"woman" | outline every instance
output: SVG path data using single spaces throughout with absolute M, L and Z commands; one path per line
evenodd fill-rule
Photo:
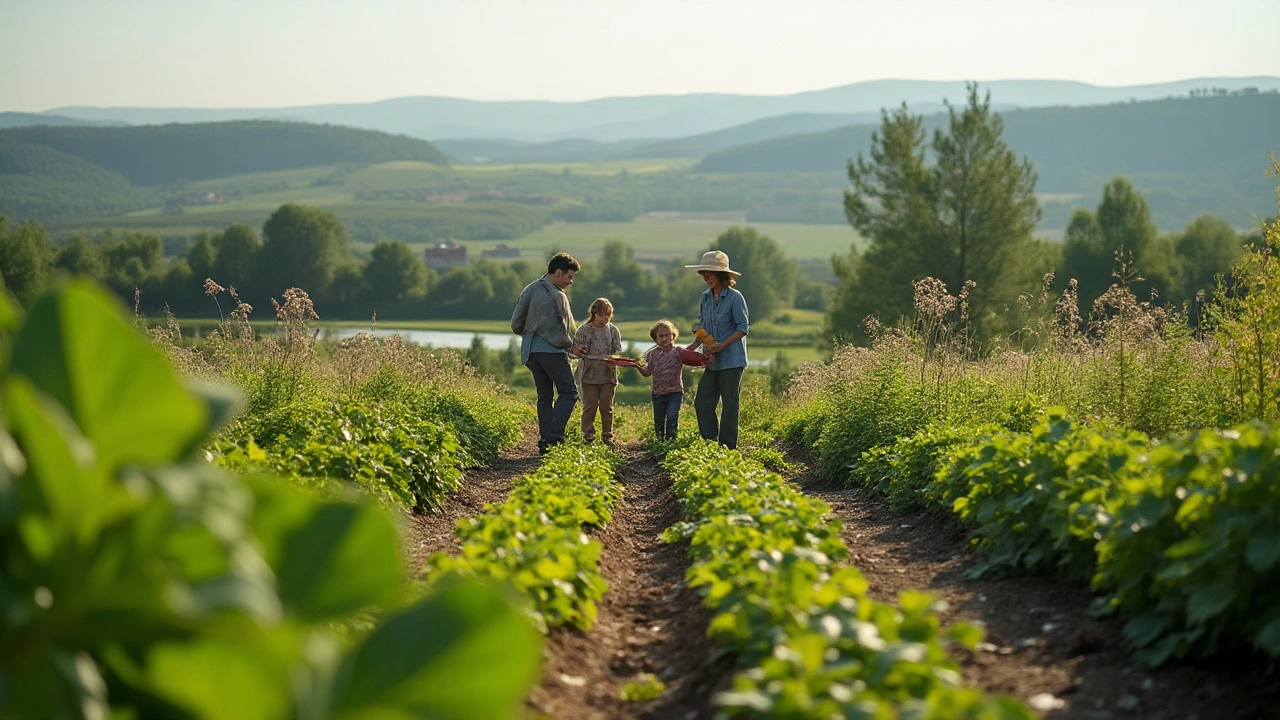
M 749 331 L 748 309 L 743 295 L 734 288 L 739 273 L 730 269 L 728 256 L 719 250 L 704 253 L 700 264 L 685 266 L 699 272 L 708 286 L 701 296 L 698 327 L 711 337 L 707 345 L 698 337 L 686 348 L 693 350 L 704 344 L 705 372 L 699 382 L 694 404 L 701 438 L 714 440 L 731 449 L 737 446 L 739 418 L 739 399 L 742 375 L 747 365 L 745 338 Z M 721 416 L 717 418 L 716 407 L 723 403 Z

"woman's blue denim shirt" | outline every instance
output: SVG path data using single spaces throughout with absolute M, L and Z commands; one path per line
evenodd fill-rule
M 723 288 L 717 301 L 710 289 L 703 291 L 700 302 L 700 327 L 708 332 L 719 342 L 740 331 L 745 334 L 749 332 L 748 309 L 743 295 L 734 288 Z M 747 367 L 747 356 L 744 338 L 724 348 L 716 355 L 716 359 L 707 369 L 712 371 Z

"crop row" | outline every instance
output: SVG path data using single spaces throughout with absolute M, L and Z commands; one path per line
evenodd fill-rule
M 612 478 L 621 459 L 607 448 L 562 444 L 546 455 L 539 469 L 517 481 L 506 503 L 489 507 L 484 515 L 459 521 L 455 533 L 463 542 L 459 556 L 438 553 L 428 561 L 431 575 L 452 574 L 508 582 L 528 597 L 544 629 L 568 623 L 583 630 L 590 628 L 596 618 L 596 603 L 608 587 L 597 566 L 602 545 L 584 532 L 584 526 L 600 527 L 611 521 L 613 505 L 621 495 L 621 486 Z
M 495 404 L 490 407 L 474 400 L 469 404 L 451 395 L 418 390 L 390 398 L 346 397 L 335 399 L 309 398 L 250 415 L 229 426 L 212 442 L 212 454 L 220 464 L 240 470 L 266 470 L 292 479 L 296 485 L 321 490 L 341 488 L 343 482 L 352 482 L 385 503 L 404 510 L 435 508 L 461 484 L 461 469 L 491 461 L 500 448 L 518 439 L 521 419 Z
M 972 647 L 982 638 L 979 628 L 961 622 L 943 631 L 934 598 L 918 591 L 901 593 L 897 606 L 869 599 L 866 580 L 857 569 L 840 563 L 849 553 L 839 535 L 841 525 L 822 501 L 806 497 L 783 479 L 737 452 L 701 442 L 670 452 L 665 463 L 686 518 L 663 534 L 668 543 L 688 538 L 694 563 L 688 574 L 689 583 L 704 595 L 704 604 L 714 612 L 707 634 L 738 657 L 742 670 L 734 677 L 732 690 L 717 698 L 727 716 L 819 718 L 837 717 L 1029 718 L 1031 713 L 1014 700 L 990 697 L 960 685 L 959 673 L 945 646 L 957 642 Z
M 1253 421 L 1229 430 L 1201 430 L 1154 443 L 1141 433 L 1101 423 L 1087 424 L 1071 419 L 1062 409 L 1050 409 L 1025 432 L 989 427 L 934 426 L 864 454 L 851 470 L 854 480 L 877 486 L 896 507 L 920 507 L 953 514 L 970 531 L 981 560 L 974 572 L 1056 572 L 1066 577 L 1089 581 L 1102 593 L 1098 608 L 1126 615 L 1125 635 L 1141 660 L 1153 664 L 1190 654 L 1203 655 L 1250 645 L 1273 657 L 1280 656 L 1280 425 Z

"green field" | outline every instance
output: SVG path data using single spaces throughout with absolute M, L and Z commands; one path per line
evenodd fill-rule
M 665 213 L 645 216 L 629 223 L 560 223 L 548 226 L 514 241 L 504 241 L 507 245 L 519 248 L 524 259 L 542 259 L 551 249 L 567 251 L 582 259 L 592 259 L 599 256 L 604 240 L 619 240 L 632 246 L 640 260 L 660 260 L 695 257 L 706 249 L 715 238 L 729 227 L 749 225 L 776 241 L 785 253 L 798 260 L 829 260 L 834 253 L 846 253 L 859 237 L 849 226 L 782 223 L 746 223 L 741 214 L 705 214 Z M 494 241 L 462 241 L 473 255 L 494 246 Z
M 223 196 L 220 204 L 183 206 L 178 213 L 158 206 L 119 216 L 51 222 L 48 227 L 60 237 L 110 228 L 151 233 L 167 237 L 190 237 L 204 231 L 218 231 L 238 221 L 259 229 L 271 212 L 284 203 L 299 203 L 331 211 L 349 226 L 357 253 L 364 253 L 375 239 L 403 239 L 419 250 L 430 244 L 420 237 L 397 237 L 395 227 L 406 233 L 470 212 L 525 213 L 544 218 L 527 227 L 538 227 L 551 209 L 576 205 L 575 197 L 608 186 L 607 192 L 620 192 L 627 182 L 664 173 L 687 179 L 691 159 L 639 159 L 611 162 L 447 167 L 420 162 L 400 161 L 361 166 L 334 165 L 232 176 L 189 183 L 180 188 L 183 193 L 213 192 Z M 468 247 L 473 258 L 502 241 L 521 250 L 521 259 L 540 260 L 550 250 L 566 250 L 589 260 L 598 256 L 604 240 L 618 239 L 633 246 L 641 260 L 655 261 L 693 257 L 728 227 L 747 224 L 744 210 L 721 212 L 649 212 L 630 222 L 556 222 L 519 237 L 479 235 L 457 240 Z M 847 252 L 857 237 L 847 224 L 749 223 L 778 242 L 789 255 L 799 260 L 827 261 L 833 253 Z M 759 178 L 697 180 L 696 186 L 718 187 L 730 193 L 759 192 Z M 487 192 L 511 202 L 421 202 L 431 193 L 468 195 Z M 521 204 L 520 196 L 539 196 L 551 205 Z

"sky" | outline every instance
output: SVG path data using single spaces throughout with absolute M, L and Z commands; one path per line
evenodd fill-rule
M 708 92 L 779 95 L 877 79 L 977 80 L 1018 79 L 1071 79 L 1108 87 L 1204 77 L 1280 76 L 1280 0 L 625 0 L 0 0 L 0 111 L 43 111 L 62 106 L 271 107 L 372 101 L 425 94 L 483 100 L 583 100 L 601 97 Z

